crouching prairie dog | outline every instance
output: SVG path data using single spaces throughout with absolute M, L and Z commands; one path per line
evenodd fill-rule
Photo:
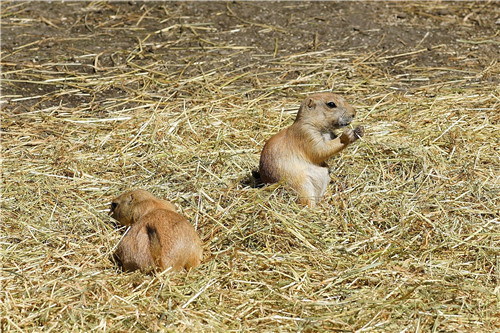
M 298 193 L 300 203 L 312 206 L 323 197 L 330 179 L 328 169 L 327 160 L 364 135 L 364 130 L 361 126 L 354 129 L 345 129 L 341 135 L 337 136 L 334 131 L 351 123 L 356 113 L 353 107 L 348 104 L 342 97 L 332 93 L 318 93 L 309 96 L 302 102 L 294 122 L 290 127 L 282 130 L 270 138 L 265 145 L 261 154 L 259 166 L 259 173 L 263 183 L 275 183 L 283 181 Z
M 148 271 L 158 266 L 163 270 L 171 267 L 173 270 L 190 269 L 198 266 L 202 259 L 202 247 L 201 241 L 194 228 L 185 218 L 177 213 L 174 206 L 169 202 L 157 198 L 147 191 L 141 190 L 135 190 L 124 193 L 112 201 L 110 210 L 111 216 L 124 225 L 131 227 L 118 245 L 115 257 L 121 264 L 125 271 L 132 271 L 138 269 L 142 271 Z

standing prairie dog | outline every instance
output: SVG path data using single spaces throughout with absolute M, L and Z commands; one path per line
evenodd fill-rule
M 360 126 L 352 130 L 346 128 L 339 138 L 333 131 L 346 126 L 353 120 L 356 112 L 342 97 L 332 93 L 317 93 L 307 97 L 300 106 L 294 123 L 289 127 L 272 136 L 265 145 L 261 154 L 259 168 L 260 177 L 264 183 L 273 183 L 284 181 L 298 193 L 300 202 L 307 205 L 312 206 L 323 197 L 330 179 L 326 161 L 362 136 L 365 130 Z
M 131 225 L 130 229 L 119 244 L 115 256 L 126 271 L 132 271 L 138 269 L 142 271 L 147 271 L 155 267 L 159 267 L 164 270 L 170 267 L 174 270 L 189 269 L 198 266 L 202 259 L 202 250 L 201 241 L 194 228 L 184 217 L 175 212 L 175 207 L 169 202 L 157 198 L 145 190 L 133 190 L 125 193 L 114 199 L 111 204 L 110 215 L 124 225 Z

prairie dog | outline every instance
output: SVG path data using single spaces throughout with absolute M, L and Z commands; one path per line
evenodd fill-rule
M 138 269 L 142 271 L 147 271 L 155 267 L 159 267 L 164 270 L 170 267 L 174 270 L 189 269 L 199 266 L 202 259 L 202 247 L 201 241 L 194 228 L 185 218 L 177 213 L 173 204 L 165 200 L 160 200 L 145 190 L 134 190 L 125 193 L 114 199 L 111 204 L 110 215 L 124 225 L 132 225 L 119 244 L 115 256 L 126 271 L 132 271 Z
M 284 181 L 298 193 L 300 202 L 313 207 L 323 196 L 330 180 L 326 161 L 330 158 L 364 135 L 364 130 L 361 126 L 352 130 L 346 128 L 339 138 L 334 131 L 351 123 L 356 113 L 354 109 L 341 96 L 331 93 L 318 93 L 309 96 L 302 102 L 294 122 L 290 127 L 282 130 L 270 138 L 265 145 L 261 154 L 259 166 L 260 177 L 264 183 L 274 183 Z

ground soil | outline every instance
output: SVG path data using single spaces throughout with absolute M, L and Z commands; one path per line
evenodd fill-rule
M 4 14 L 2 25 L 2 69 L 11 73 L 4 77 L 24 81 L 24 70 L 41 66 L 54 75 L 63 77 L 69 73 L 74 76 L 91 74 L 100 75 L 106 68 L 125 65 L 137 49 L 143 48 L 145 52 L 135 58 L 138 64 L 146 66 L 153 60 L 162 62 L 165 73 L 185 67 L 187 62 L 200 64 L 207 63 L 209 67 L 188 66 L 182 75 L 191 77 L 224 65 L 225 71 L 263 71 L 259 63 L 264 58 L 327 50 L 336 53 L 348 51 L 365 55 L 371 53 L 387 57 L 382 69 L 389 75 L 405 75 L 396 65 L 403 59 L 395 55 L 414 52 L 410 65 L 418 67 L 453 67 L 459 70 L 486 68 L 499 58 L 499 44 L 490 40 L 499 34 L 500 3 L 496 2 L 272 2 L 181 2 L 149 3 L 131 1 L 118 3 L 58 2 L 3 2 Z M 56 92 L 61 87 L 23 82 L 9 82 L 1 85 L 4 98 L 47 94 Z M 129 90 L 113 87 L 104 91 L 92 92 L 88 98 L 67 96 L 61 100 L 46 99 L 42 104 L 65 103 L 75 104 L 129 94 Z M 37 101 L 7 104 L 15 112 L 23 112 Z M 76 70 L 49 64 L 76 62 L 84 63 Z M 225 46 L 241 46 L 241 51 L 221 48 Z M 482 78 L 498 83 L 498 77 Z M 211 52 L 196 52 L 214 47 Z M 218 57 L 219 62 L 208 61 Z

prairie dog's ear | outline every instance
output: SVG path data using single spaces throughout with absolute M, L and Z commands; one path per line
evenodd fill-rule
M 306 99 L 306 103 L 305 103 L 308 109 L 312 109 L 313 108 L 315 104 L 313 99 L 309 97 Z
M 134 198 L 134 196 L 132 192 L 129 196 L 128 200 L 128 204 L 131 204 L 133 202 Z

